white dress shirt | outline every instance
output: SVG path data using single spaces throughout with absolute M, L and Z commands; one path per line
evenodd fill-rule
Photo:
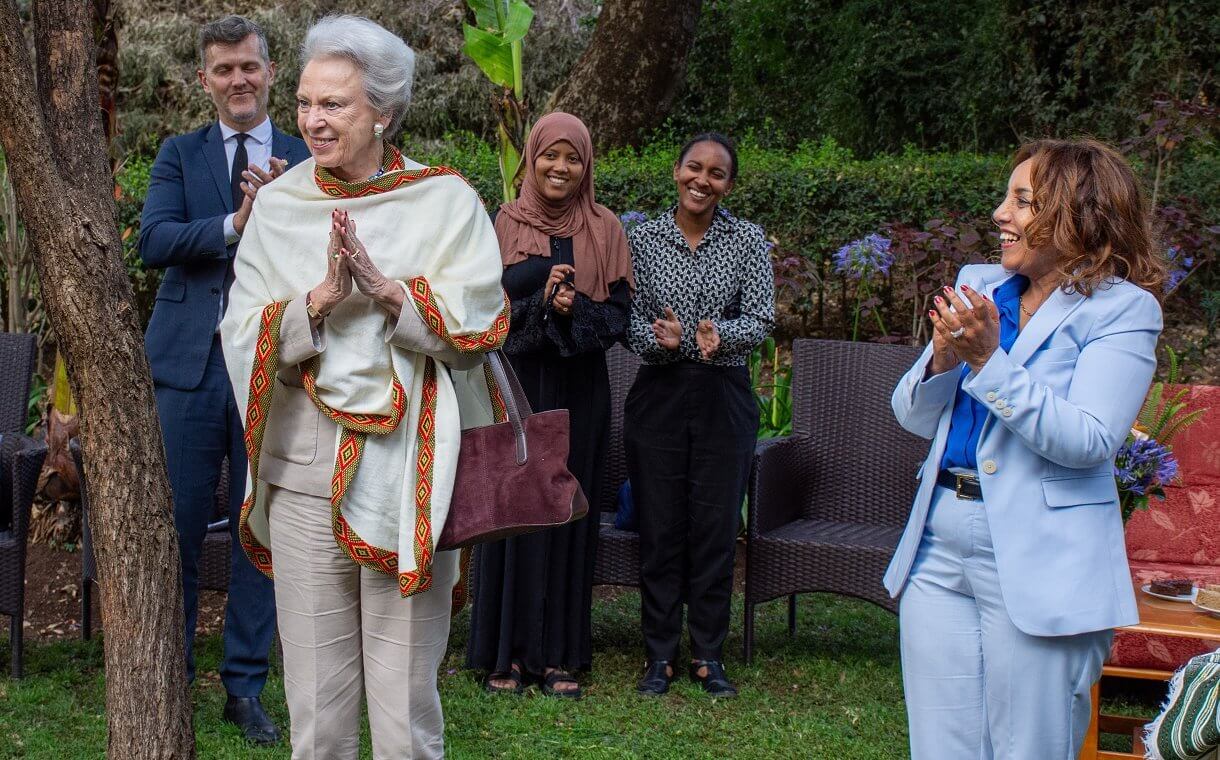
M 247 132 L 248 138 L 245 142 L 249 163 L 257 166 L 266 171 L 270 171 L 270 159 L 272 155 L 272 124 L 268 116 L 262 123 Z M 238 143 L 236 136 L 240 132 L 220 121 L 219 125 L 222 135 L 226 156 L 226 164 L 231 178 L 233 169 L 233 163 Z M 232 245 L 241 239 L 234 225 L 236 210 L 226 216 L 223 223 L 224 236 L 226 245 Z M 225 305 L 222 293 L 216 331 L 219 332 L 219 322 L 223 317 Z
M 261 124 L 246 132 L 250 136 L 245 142 L 249 163 L 257 166 L 265 171 L 269 171 L 272 154 L 272 124 L 268 116 Z M 226 165 L 232 177 L 233 163 L 238 141 L 235 136 L 240 132 L 221 121 L 219 125 L 222 134 L 226 156 Z M 236 208 L 234 212 L 227 215 L 224 221 L 224 232 L 226 245 L 231 245 L 240 239 L 240 234 L 236 232 L 233 222 L 236 212 Z

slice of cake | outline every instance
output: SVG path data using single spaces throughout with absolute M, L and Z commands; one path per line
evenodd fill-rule
M 1187 579 L 1162 579 L 1151 581 L 1149 589 L 1151 593 L 1169 596 L 1189 596 L 1193 590 L 1193 584 L 1191 580 Z
M 1210 584 L 1198 589 L 1195 601 L 1196 605 L 1213 609 L 1220 610 L 1220 585 Z
M 1197 605 L 1214 609 L 1220 609 L 1220 586 L 1212 585 L 1207 587 L 1199 588 L 1196 594 L 1195 601 Z

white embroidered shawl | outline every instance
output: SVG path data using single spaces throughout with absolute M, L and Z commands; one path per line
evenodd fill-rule
M 347 184 L 306 160 L 260 190 L 237 252 L 234 280 L 221 330 L 225 356 L 238 406 L 246 411 L 246 442 L 251 464 L 239 530 L 243 546 L 255 566 L 270 576 L 272 565 L 264 488 L 256 488 L 258 457 L 275 382 L 279 323 L 288 301 L 303 297 L 324 278 L 332 208 L 345 209 L 356 222 L 368 254 L 386 276 L 405 285 L 409 296 L 403 308 L 415 308 L 427 326 L 453 348 L 464 353 L 481 353 L 501 346 L 508 330 L 508 312 L 500 281 L 502 267 L 494 230 L 476 192 L 450 169 L 409 168 L 398 152 L 389 147 L 384 164 L 390 171 L 370 182 Z M 457 393 L 447 366 L 429 357 L 385 342 L 386 312 L 356 290 L 325 319 L 326 346 L 317 359 L 301 364 L 307 390 L 320 409 L 338 424 L 331 503 L 336 542 L 359 564 L 396 575 L 403 597 L 429 589 L 431 560 L 448 512 L 459 452 L 461 425 Z M 464 399 L 478 383 L 458 379 Z M 482 405 L 492 406 L 483 387 Z

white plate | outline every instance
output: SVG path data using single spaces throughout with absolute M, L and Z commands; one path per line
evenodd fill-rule
M 1176 602 L 1182 602 L 1186 603 L 1193 602 L 1194 597 L 1193 588 L 1191 594 L 1178 596 L 1161 594 L 1151 591 L 1151 584 L 1145 584 L 1140 587 L 1143 592 L 1153 597 L 1164 600 Z
M 1196 593 L 1192 593 L 1192 597 L 1191 600 L 1193 605 L 1199 610 L 1207 613 L 1215 617 L 1220 618 L 1220 609 L 1216 609 L 1198 604 L 1195 600 Z M 1195 591 L 1197 594 L 1197 587 Z

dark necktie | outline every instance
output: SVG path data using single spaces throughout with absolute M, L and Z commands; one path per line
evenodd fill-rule
M 241 184 L 244 180 L 242 173 L 247 169 L 249 162 L 248 154 L 244 143 L 250 136 L 245 133 L 238 133 L 234 135 L 237 141 L 237 145 L 232 164 L 231 177 L 231 187 L 234 213 L 241 208 L 245 195 L 241 188 Z
M 249 162 L 248 153 L 245 146 L 245 142 L 250 136 L 245 133 L 238 133 L 234 135 L 237 141 L 237 145 L 234 155 L 231 173 L 231 188 L 234 213 L 239 210 L 245 197 L 240 185 L 244 180 L 242 173 L 247 169 Z M 233 261 L 231 256 L 228 260 L 223 284 L 224 292 L 222 299 L 222 311 L 228 306 L 228 294 L 234 278 Z

